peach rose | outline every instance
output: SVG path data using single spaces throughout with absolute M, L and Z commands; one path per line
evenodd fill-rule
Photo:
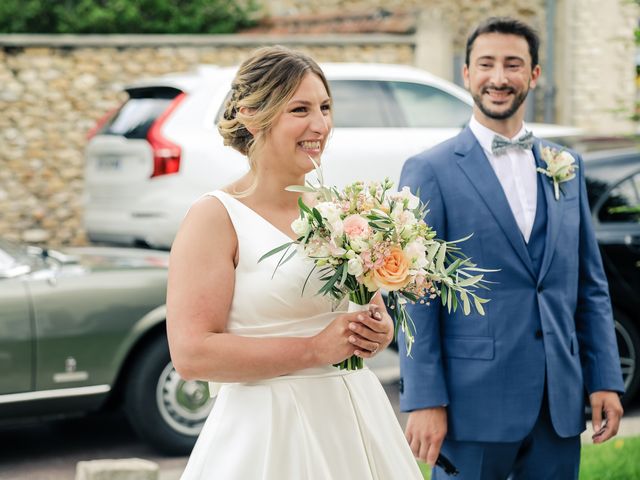
M 390 253 L 384 259 L 383 265 L 373 271 L 373 279 L 379 288 L 383 288 L 390 291 L 398 290 L 406 286 L 409 275 L 409 263 L 404 253 L 400 247 L 395 246 L 390 249 Z
M 366 219 L 359 215 L 350 215 L 343 220 L 343 230 L 346 235 L 350 238 L 358 238 L 363 237 L 369 234 L 370 228 L 368 223 Z

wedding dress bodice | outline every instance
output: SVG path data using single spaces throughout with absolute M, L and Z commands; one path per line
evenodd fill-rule
M 328 296 L 316 294 L 321 285 L 317 269 L 309 276 L 314 265 L 311 261 L 297 253 L 288 261 L 276 268 L 283 255 L 288 256 L 295 248 L 294 244 L 285 255 L 284 250 L 259 262 L 264 254 L 292 239 L 239 200 L 221 190 L 208 194 L 219 199 L 226 208 L 236 233 L 238 244 L 238 256 L 232 305 L 227 326 L 228 332 L 246 336 L 311 336 L 323 329 L 337 314 L 332 309 L 333 302 Z

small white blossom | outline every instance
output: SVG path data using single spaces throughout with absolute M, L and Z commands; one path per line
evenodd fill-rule
M 351 275 L 358 277 L 362 275 L 363 273 L 363 267 L 361 259 L 358 257 L 354 258 L 353 258 L 348 261 L 348 273 Z
M 299 237 L 304 237 L 309 233 L 310 229 L 310 225 L 308 221 L 305 216 L 305 218 L 298 218 L 292 222 L 291 227 L 293 232 Z

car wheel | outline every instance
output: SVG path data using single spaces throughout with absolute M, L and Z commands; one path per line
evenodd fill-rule
M 157 338 L 138 355 L 132 368 L 125 389 L 125 404 L 126 414 L 133 427 L 140 437 L 160 451 L 169 454 L 189 454 L 216 399 L 209 397 L 209 390 L 206 382 L 183 380 L 174 369 L 170 357 L 166 337 L 162 336 Z
M 625 394 L 623 398 L 624 403 L 627 404 L 636 396 L 640 387 L 640 337 L 636 328 L 629 319 L 618 310 L 614 310 L 616 338 L 618 346 L 625 389 Z

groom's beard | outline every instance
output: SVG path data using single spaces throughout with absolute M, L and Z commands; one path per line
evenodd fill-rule
M 490 88 L 496 91 L 506 91 L 515 93 L 514 89 L 510 87 L 494 88 L 496 87 L 483 88 L 479 94 L 472 95 L 475 103 L 479 109 L 486 117 L 497 120 L 501 120 L 509 118 L 514 115 L 525 100 L 528 94 L 529 90 L 528 88 L 524 91 L 514 96 L 511 106 L 506 110 L 498 112 L 491 110 L 482 103 L 483 94 Z

